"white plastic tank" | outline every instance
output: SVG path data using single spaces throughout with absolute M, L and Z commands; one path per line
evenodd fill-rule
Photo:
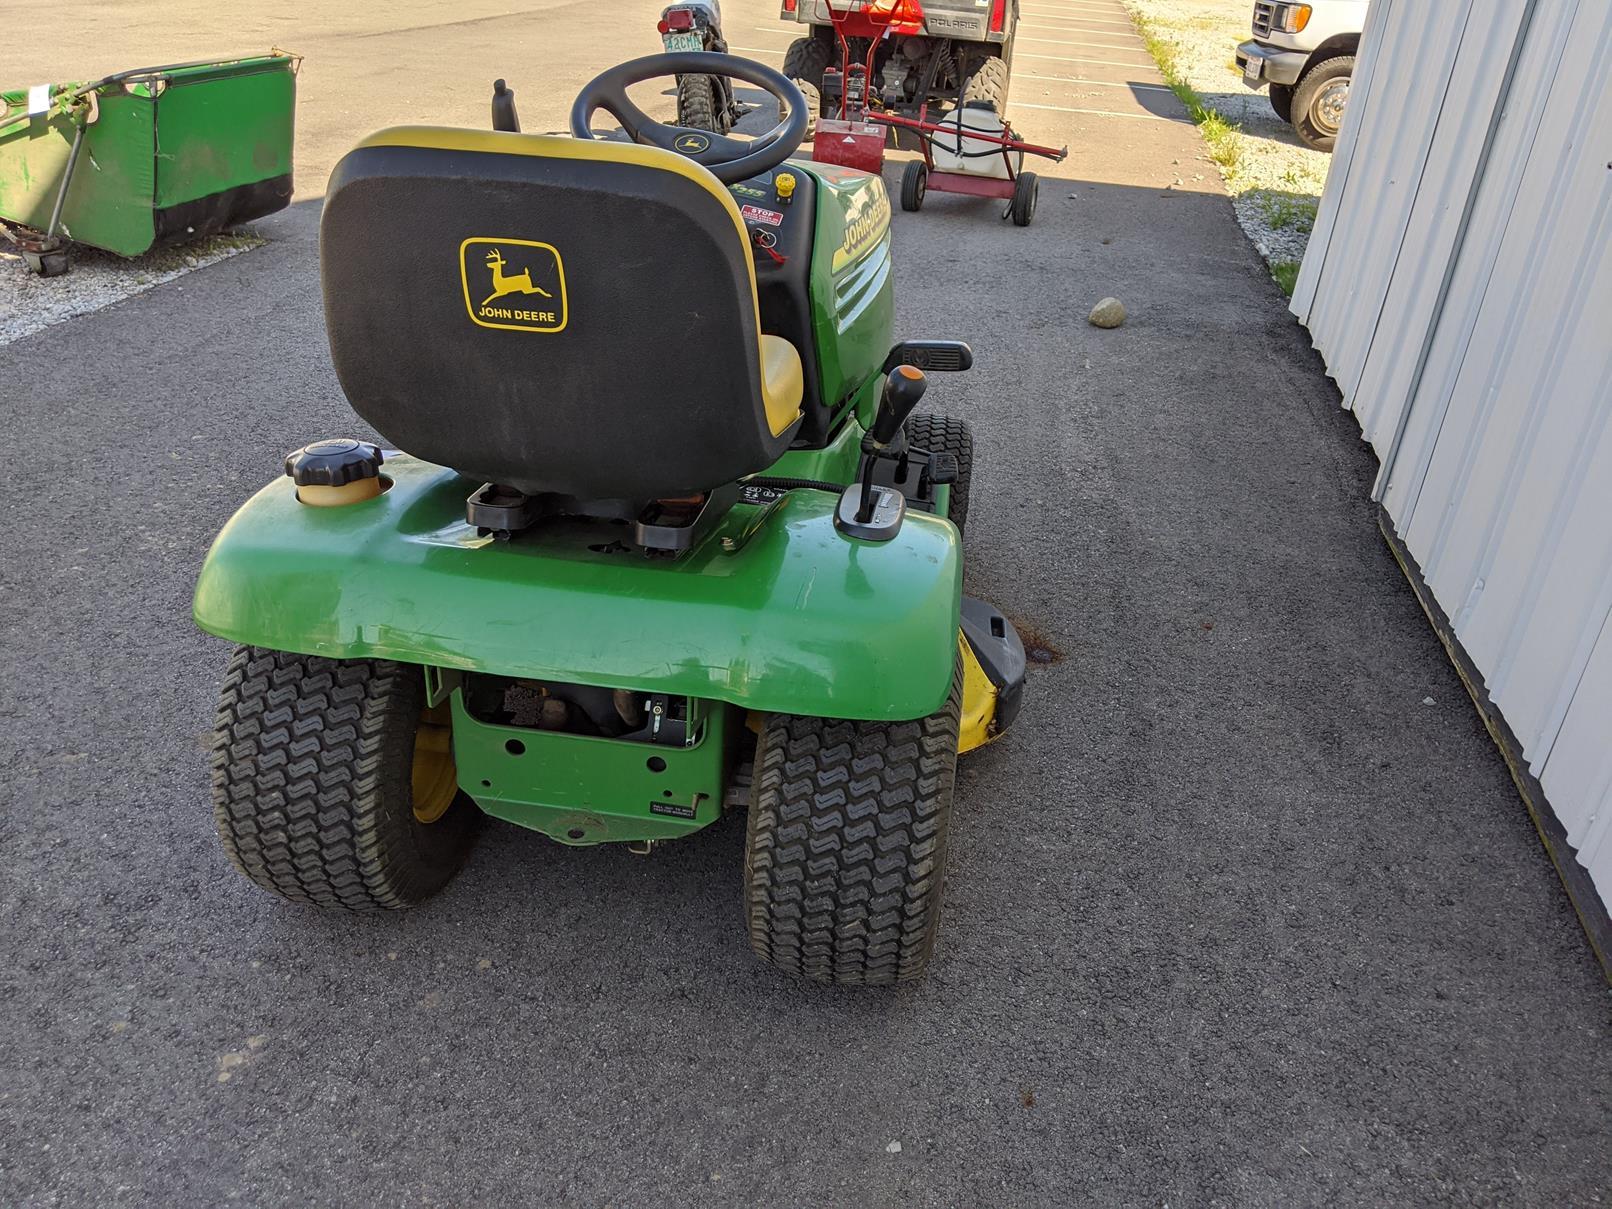
M 1000 145 L 969 136 L 969 132 L 976 131 L 998 137 L 1004 133 L 1003 123 L 993 108 L 984 103 L 969 103 L 943 116 L 938 122 L 945 129 L 932 135 L 931 147 L 935 170 L 1006 179 L 1009 175 Z M 1022 152 L 1008 151 L 1015 174 L 1022 168 Z

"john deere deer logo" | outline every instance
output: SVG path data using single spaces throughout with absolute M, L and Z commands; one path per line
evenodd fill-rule
M 557 249 L 548 243 L 512 238 L 476 237 L 464 240 L 460 246 L 461 280 L 466 307 L 472 321 L 480 326 L 497 329 L 554 333 L 563 330 L 569 321 L 563 262 Z M 543 301 L 525 302 L 527 297 Z

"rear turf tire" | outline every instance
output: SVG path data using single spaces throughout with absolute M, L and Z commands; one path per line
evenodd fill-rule
M 1009 66 L 1004 59 L 994 55 L 986 58 L 980 63 L 966 82 L 963 93 L 963 103 L 980 102 L 988 103 L 999 116 L 1005 114 L 1010 80 Z
M 677 78 L 677 124 L 684 127 L 717 133 L 726 133 L 719 124 L 717 85 L 712 77 L 705 75 L 682 75 Z
M 921 209 L 927 190 L 927 166 L 921 161 L 916 160 L 908 162 L 903 171 L 900 194 L 900 204 L 904 211 L 914 212 Z
M 950 453 L 957 459 L 958 478 L 952 483 L 948 516 L 960 532 L 964 530 L 967 518 L 974 447 L 970 428 L 966 421 L 921 412 L 907 419 L 905 430 L 910 446 L 932 453 Z
M 1009 209 L 1013 223 L 1021 228 L 1029 226 L 1033 218 L 1038 204 L 1039 182 L 1037 175 L 1032 172 L 1020 172 L 1017 178 Z
M 386 661 L 342 661 L 241 646 L 232 658 L 221 695 L 214 738 L 212 780 L 215 819 L 225 851 L 237 868 L 259 886 L 292 901 L 362 911 L 410 906 L 438 891 L 460 867 L 472 843 L 479 812 L 448 780 L 445 795 L 433 805 L 415 801 L 416 743 L 426 719 L 423 675 L 418 667 Z M 415 811 L 439 817 L 423 823 Z
M 937 940 L 959 729 L 959 689 L 956 680 L 942 710 L 923 719 L 897 723 L 837 720 L 777 714 L 767 716 L 758 741 L 746 849 L 746 906 L 752 946 L 759 957 L 781 970 L 819 982 L 843 985 L 889 985 L 923 976 Z

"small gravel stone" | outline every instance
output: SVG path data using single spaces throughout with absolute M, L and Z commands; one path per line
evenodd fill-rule
M 900 1141 L 896 1140 L 891 1140 L 886 1147 L 886 1152 L 892 1154 L 897 1154 L 902 1152 L 902 1145 Z
M 1107 297 L 1095 304 L 1088 317 L 1089 323 L 1096 327 L 1108 329 L 1119 327 L 1126 320 L 1126 309 L 1117 298 Z

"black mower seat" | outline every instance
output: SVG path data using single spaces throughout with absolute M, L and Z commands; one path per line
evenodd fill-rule
M 329 339 L 336 371 L 350 403 L 386 440 L 422 459 L 529 494 L 554 493 L 585 499 L 644 500 L 698 494 L 768 467 L 787 448 L 799 421 L 803 382 L 800 354 L 788 341 L 759 331 L 754 269 L 744 223 L 729 192 L 706 169 L 674 153 L 638 144 L 429 127 L 399 127 L 374 134 L 342 159 L 331 179 L 321 225 L 322 284 Z

